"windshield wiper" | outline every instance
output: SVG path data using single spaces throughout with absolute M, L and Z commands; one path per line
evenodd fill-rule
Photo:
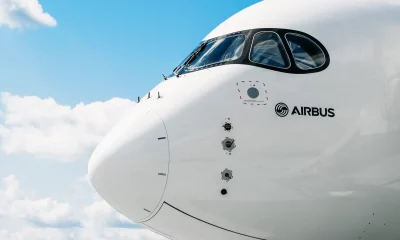
M 181 66 L 176 67 L 173 71 L 173 74 L 177 77 L 179 77 L 179 74 L 177 73 L 181 68 Z

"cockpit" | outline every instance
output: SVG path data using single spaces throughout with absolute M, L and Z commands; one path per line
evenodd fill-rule
M 167 77 L 178 76 L 213 67 L 230 64 L 241 64 L 250 65 L 276 71 L 295 74 L 313 73 L 322 71 L 328 67 L 330 61 L 328 52 L 324 46 L 315 38 L 305 33 L 293 30 L 281 29 L 253 29 L 233 33 L 207 40 L 200 43 L 191 54 L 184 59 L 173 71 L 173 73 Z

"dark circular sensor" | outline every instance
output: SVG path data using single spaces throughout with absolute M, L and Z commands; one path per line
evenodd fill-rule
M 250 98 L 254 99 L 258 98 L 259 94 L 259 90 L 256 88 L 252 87 L 248 89 L 247 93 Z
M 227 194 L 227 190 L 226 189 L 222 189 L 221 192 L 222 195 L 226 195 Z
M 232 129 L 232 125 L 229 123 L 225 123 L 225 125 L 223 126 L 226 131 L 230 131 Z

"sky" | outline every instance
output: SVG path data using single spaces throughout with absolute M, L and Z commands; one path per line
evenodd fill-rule
M 107 132 L 126 112 L 135 107 L 136 96 L 143 96 L 190 53 L 197 44 L 215 27 L 230 16 L 260 0 L 218 0 L 186 1 L 180 0 L 158 1 L 143 1 L 121 0 L 117 1 L 71 0 L 0 0 L 0 239 L 9 240 L 160 240 L 165 238 L 140 227 L 115 211 L 97 195 L 87 179 L 87 164 L 91 153 Z

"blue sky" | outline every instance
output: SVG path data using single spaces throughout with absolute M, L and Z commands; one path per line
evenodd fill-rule
M 0 74 L 0 90 L 27 95 L 35 95 L 41 97 L 55 96 L 58 102 L 65 104 L 74 104 L 80 101 L 89 102 L 109 99 L 116 96 L 133 99 L 151 89 L 161 79 L 161 73 L 170 72 L 211 30 L 228 17 L 240 10 L 257 2 L 256 0 L 245 0 L 241 1 L 223 0 L 184 1 L 182 0 L 154 2 L 123 0 L 117 2 L 107 1 L 87 1 L 75 0 L 61 1 L 41 0 L 42 7 L 57 20 L 57 27 L 35 27 L 35 29 L 11 30 L 4 28 L 0 31 L 0 63 L 2 67 Z
M 161 73 L 167 74 L 215 27 L 234 13 L 259 1 L 245 0 L 240 1 L 222 0 L 185 1 L 181 0 L 161 1 L 134 1 L 130 0 L 112 1 L 73 0 L 63 1 L 39 0 L 0 0 L 0 239 L 11 240 L 22 239 L 36 240 L 49 239 L 53 240 L 120 239 L 164 239 L 144 229 L 137 229 L 136 225 L 114 211 L 93 191 L 86 178 L 88 157 L 106 133 L 125 112 L 135 107 L 136 96 L 142 96 L 162 79 Z

